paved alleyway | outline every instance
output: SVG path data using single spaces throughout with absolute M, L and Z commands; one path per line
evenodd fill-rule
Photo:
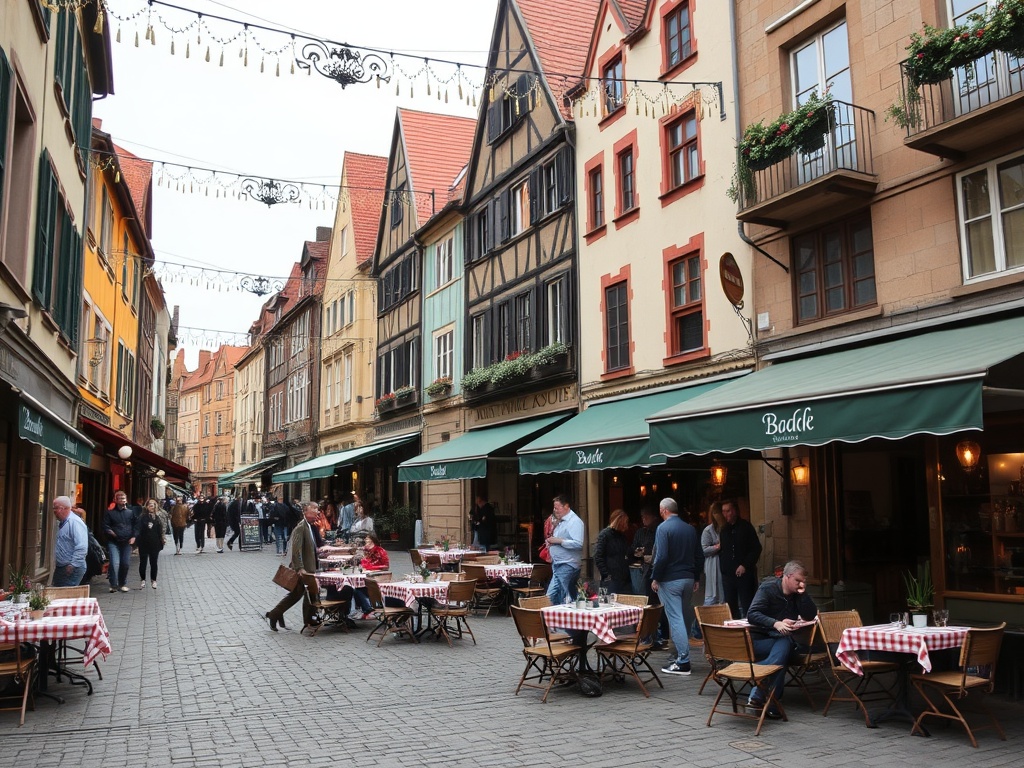
M 363 641 L 369 628 L 348 635 L 327 629 L 313 640 L 295 631 L 272 633 L 259 617 L 283 594 L 269 579 L 280 560 L 271 551 L 174 556 L 169 548 L 161 558 L 160 589 L 108 594 L 105 582 L 93 582 L 115 646 L 91 697 L 67 685 L 54 686 L 68 701 L 61 707 L 44 699 L 19 730 L 16 713 L 0 713 L 0 766 L 88 766 L 382 766 L 625 766 L 629 765 L 760 766 L 880 765 L 979 766 L 1019 765 L 1024 736 L 1024 708 L 998 699 L 1010 739 L 1003 743 L 988 731 L 979 736 L 980 750 L 972 749 L 960 731 L 939 729 L 933 739 L 911 738 L 902 723 L 871 731 L 847 708 L 821 718 L 798 693 L 787 694 L 790 722 L 768 722 L 758 739 L 749 723 L 722 718 L 704 727 L 712 697 L 695 695 L 707 666 L 695 658 L 693 677 L 670 679 L 646 701 L 634 686 L 607 685 L 602 699 L 585 699 L 570 689 L 554 692 L 545 706 L 535 690 L 511 695 L 521 667 L 520 643 L 510 619 L 495 616 L 472 620 L 479 643 L 409 645 L 389 638 L 380 649 Z M 396 574 L 409 568 L 406 554 L 394 556 Z M 290 625 L 302 623 L 297 606 L 287 616 Z M 138 586 L 135 560 L 130 585 Z

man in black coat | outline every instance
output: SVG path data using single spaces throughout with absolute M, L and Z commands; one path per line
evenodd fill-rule
M 722 500 L 721 508 L 725 523 L 720 532 L 719 568 L 721 572 L 725 599 L 735 617 L 744 618 L 758 586 L 756 571 L 762 547 L 756 531 L 750 522 L 740 517 L 736 501 L 731 499 Z
M 224 496 L 217 499 L 213 509 L 213 520 L 217 549 L 217 553 L 224 553 L 224 540 L 226 533 L 228 522 L 228 511 L 227 504 Z
M 233 549 L 233 543 L 238 539 L 241 529 L 242 501 L 240 497 L 236 497 L 229 503 L 227 511 L 229 524 L 233 532 L 232 536 L 228 539 L 227 544 L 228 549 Z
M 196 545 L 196 554 L 203 553 L 205 545 L 205 537 L 207 526 L 212 518 L 213 504 L 212 500 L 207 497 L 202 497 L 197 501 L 193 507 L 191 517 L 194 524 L 194 533 Z

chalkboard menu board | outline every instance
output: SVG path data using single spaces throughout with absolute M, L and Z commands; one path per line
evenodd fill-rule
M 242 526 L 240 545 L 240 550 L 245 551 L 257 551 L 262 550 L 263 544 L 260 527 L 259 517 L 242 515 L 241 520 L 241 528 Z

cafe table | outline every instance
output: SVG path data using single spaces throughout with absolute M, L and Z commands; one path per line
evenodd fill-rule
M 415 582 L 411 581 L 392 581 L 378 584 L 383 598 L 389 597 L 399 599 L 407 606 L 416 610 L 417 620 L 415 632 L 418 634 L 422 632 L 422 620 L 423 598 L 431 598 L 435 600 L 444 600 L 447 596 L 449 582 L 443 581 Z
M 319 548 L 319 552 L 324 556 L 337 555 L 350 555 L 354 553 L 356 548 L 350 545 L 325 545 Z
M 488 578 L 495 579 L 500 579 L 508 584 L 512 578 L 528 578 L 532 575 L 533 569 L 533 565 L 529 563 L 515 563 L 513 564 L 506 564 L 484 565 L 485 574 Z
M 836 650 L 836 657 L 848 670 L 863 676 L 863 670 L 857 651 L 871 651 L 901 654 L 914 657 L 899 665 L 897 697 L 885 711 L 871 717 L 872 726 L 893 718 L 903 718 L 913 723 L 916 718 L 910 708 L 909 687 L 909 668 L 916 663 L 926 674 L 932 670 L 930 652 L 961 647 L 969 631 L 967 627 L 913 627 L 890 623 L 848 628 L 844 630 Z
M 354 555 L 326 555 L 319 558 L 320 563 L 328 566 L 339 567 L 349 564 L 353 559 Z
M 599 643 L 612 643 L 617 639 L 613 629 L 620 627 L 637 625 L 642 615 L 642 607 L 615 603 L 601 604 L 596 608 L 590 607 L 578 608 L 573 604 L 549 606 L 540 609 L 545 625 L 550 629 L 568 630 L 572 633 L 583 633 L 584 641 L 580 643 L 578 672 L 591 672 L 587 654 L 588 647 L 585 639 L 587 632 L 593 633 L 598 639 Z M 588 601 L 587 606 L 593 605 Z
M 423 548 L 417 550 L 422 557 L 429 555 L 434 556 L 439 556 L 442 564 L 454 563 L 462 560 L 466 554 L 480 554 L 480 552 L 475 550 L 460 548 L 451 548 L 447 550 L 428 548 Z
M 314 574 L 321 588 L 329 586 L 334 586 L 340 589 L 346 585 L 356 589 L 365 587 L 365 578 L 368 576 L 376 576 L 390 571 L 381 571 L 353 572 L 345 573 L 341 571 L 321 571 Z

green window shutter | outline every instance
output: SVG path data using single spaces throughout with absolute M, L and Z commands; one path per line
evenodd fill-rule
M 78 349 L 81 315 L 81 301 L 83 286 L 83 239 L 81 234 L 71 226 L 69 220 L 69 228 L 71 232 L 71 246 L 68 256 L 69 256 L 67 290 L 67 331 L 70 343 L 74 348 Z
M 6 158 L 6 142 L 12 109 L 13 101 L 10 97 L 11 91 L 12 70 L 3 50 L 0 48 L 0 206 L 2 206 L 5 184 L 7 163 Z
M 38 182 L 36 236 L 32 288 L 33 295 L 44 308 L 48 308 L 51 296 L 52 256 L 57 192 L 48 153 L 45 149 L 41 155 Z
M 67 31 L 69 13 L 58 13 L 55 41 L 54 70 L 54 79 L 66 90 L 68 83 L 65 76 L 65 68 L 68 58 L 67 44 L 68 38 Z

